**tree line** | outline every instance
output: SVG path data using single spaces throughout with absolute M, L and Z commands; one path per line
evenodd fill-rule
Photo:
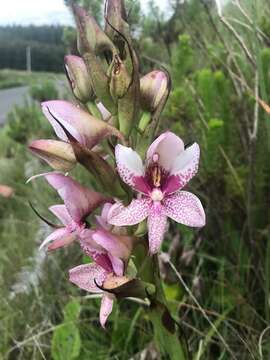
M 63 72 L 63 58 L 65 54 L 65 47 L 63 40 L 64 27 L 60 26 L 37 26 L 31 25 L 29 26 L 10 26 L 0 27 L 0 68 L 9 68 L 22 70 L 26 69 L 26 50 L 29 46 L 31 50 L 32 70 L 37 71 Z

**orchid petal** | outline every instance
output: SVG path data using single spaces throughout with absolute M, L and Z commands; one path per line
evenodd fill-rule
M 157 157 L 157 161 L 159 165 L 167 171 L 170 172 L 172 166 L 176 157 L 184 151 L 184 144 L 182 140 L 172 132 L 167 131 L 159 136 L 150 146 L 147 152 L 147 163 L 155 161 L 153 158 L 156 153 Z
M 63 225 L 67 225 L 71 223 L 72 223 L 72 219 L 68 211 L 67 210 L 65 205 L 61 204 L 62 205 L 54 205 L 50 207 L 49 208 L 50 211 L 61 221 Z
M 40 250 L 46 246 L 49 243 L 69 234 L 66 228 L 64 227 L 60 228 L 59 228 L 54 231 L 48 236 L 46 238 L 42 243 L 39 248 Z
M 166 215 L 176 221 L 182 224 L 193 227 L 203 227 L 205 224 L 205 213 L 201 203 L 199 199 L 193 194 L 189 192 L 183 191 L 179 191 L 165 198 L 163 202 L 164 207 Z
M 144 179 L 144 167 L 141 159 L 139 155 L 135 151 L 128 147 L 118 144 L 115 149 L 115 154 L 117 166 L 118 171 L 120 176 L 125 183 L 132 187 L 136 190 L 144 193 L 148 193 L 149 191 L 148 187 Z
M 111 203 L 105 203 L 102 209 L 101 214 L 99 217 L 97 214 L 96 219 L 96 221 L 98 225 L 107 230 L 109 230 L 111 227 L 110 223 L 109 225 L 108 222 L 108 214 L 110 209 L 112 205 Z
M 105 270 L 109 273 L 113 271 L 113 267 L 110 259 L 105 249 L 94 241 L 92 237 L 92 236 L 94 232 L 93 230 L 86 229 L 82 231 L 81 231 L 79 235 L 80 240 L 80 244 L 84 252 L 89 256 L 99 265 Z
M 80 118 L 80 110 L 73 104 L 66 101 L 58 100 L 53 101 L 46 101 L 41 104 L 43 113 L 47 118 L 52 126 L 56 134 L 61 140 L 68 141 L 67 136 L 61 126 L 62 124 L 71 134 L 78 142 L 83 143 L 83 138 L 78 131 L 74 125 Z
M 60 100 L 56 100 L 54 101 L 42 102 L 42 108 L 43 112 L 53 127 L 57 136 L 64 141 L 68 141 L 67 136 L 61 126 L 61 125 L 81 144 L 91 149 L 106 137 L 113 135 L 123 139 L 122 134 L 117 129 L 103 121 L 94 117 L 79 107 L 69 102 Z
M 114 256 L 109 253 L 108 252 L 108 256 L 111 262 L 114 274 L 118 276 L 122 276 L 124 272 L 124 265 L 123 261 L 119 258 Z
M 76 160 L 74 152 L 72 148 L 71 144 L 67 143 L 68 142 L 54 140 L 48 139 L 50 140 L 39 139 L 41 140 L 36 140 L 32 142 L 29 146 L 30 150 L 36 155 L 40 158 L 48 163 L 54 170 L 65 171 L 69 171 L 76 165 Z
M 101 293 L 102 291 L 96 284 L 100 285 L 101 287 L 108 274 L 107 271 L 100 266 L 94 263 L 88 264 L 80 265 L 70 270 L 69 271 L 69 280 L 80 288 L 89 292 L 96 293 Z
M 149 213 L 147 225 L 148 223 L 149 251 L 151 255 L 157 253 L 159 250 L 164 237 L 164 234 L 166 230 L 167 224 L 167 218 L 164 212 L 163 206 L 159 203 L 154 203 Z
M 48 251 L 52 251 L 60 248 L 69 246 L 72 243 L 76 240 L 77 240 L 77 235 L 74 233 L 70 233 L 66 235 L 53 241 L 48 247 Z
M 111 114 L 107 109 L 102 103 L 103 102 L 98 102 L 96 105 L 101 114 L 104 121 L 108 120 L 111 116 Z
M 96 229 L 98 230 L 94 231 L 92 236 L 93 240 L 99 245 L 103 247 L 107 252 L 115 257 L 123 259 L 127 259 L 130 254 L 130 249 L 115 235 L 105 230 L 101 229 Z
M 199 144 L 195 143 L 189 147 L 179 155 L 175 159 L 171 170 L 170 175 L 165 185 L 163 190 L 168 194 L 172 193 L 184 187 L 198 171 L 200 152 Z
M 104 202 L 106 201 L 106 198 L 101 194 L 91 190 L 81 185 L 70 177 L 64 175 L 60 173 L 48 173 L 44 175 L 46 179 L 53 188 L 57 190 L 58 193 L 63 200 L 70 215 L 76 223 L 80 223 L 83 219 Z
M 113 302 L 112 295 L 106 294 L 104 292 L 104 294 L 102 297 L 100 309 L 100 313 L 99 317 L 101 326 L 104 328 L 108 317 L 111 313 L 113 308 Z
M 109 223 L 116 226 L 120 226 L 133 225 L 137 224 L 141 222 L 148 216 L 151 205 L 151 198 L 143 198 L 139 199 L 135 199 L 125 208 L 121 203 L 117 203 L 112 206 L 110 210 L 108 215 Z

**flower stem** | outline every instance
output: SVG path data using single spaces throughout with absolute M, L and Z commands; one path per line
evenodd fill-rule
M 189 360 L 188 348 L 185 340 L 180 336 L 179 331 L 179 327 L 171 315 L 168 309 L 165 294 L 162 285 L 159 268 L 158 259 L 157 255 L 153 255 L 153 272 L 154 282 L 156 287 L 156 291 L 155 298 L 151 298 L 151 303 L 150 307 L 149 316 L 153 326 L 154 332 L 154 338 L 157 348 L 160 350 L 161 354 L 168 356 L 170 360 Z

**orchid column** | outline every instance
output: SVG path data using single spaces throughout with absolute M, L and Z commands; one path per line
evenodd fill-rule
M 61 221 L 61 225 L 49 224 L 56 229 L 42 244 L 49 251 L 77 242 L 89 259 L 89 264 L 80 265 L 70 270 L 70 281 L 86 291 L 102 294 L 99 323 L 104 327 L 113 307 L 114 300 L 125 297 L 135 297 L 143 299 L 149 304 L 149 316 L 153 325 L 157 347 L 171 359 L 187 359 L 187 345 L 180 340 L 179 327 L 169 312 L 163 290 L 159 271 L 158 258 L 164 235 L 168 231 L 169 219 L 193 227 L 202 227 L 205 223 L 205 215 L 200 200 L 192 193 L 182 190 L 198 170 L 200 150 L 196 143 L 186 148 L 180 137 L 167 130 L 154 140 L 158 130 L 159 118 L 169 96 L 170 82 L 168 73 L 161 70 L 155 70 L 144 76 L 140 75 L 138 57 L 133 47 L 123 0 L 107 0 L 105 12 L 105 31 L 101 29 L 92 16 L 75 4 L 71 5 L 78 31 L 78 50 L 81 56 L 69 55 L 65 57 L 66 72 L 75 101 L 49 101 L 42 104 L 42 110 L 53 128 L 58 139 L 36 140 L 30 146 L 31 151 L 48 163 L 55 171 L 32 177 L 43 176 L 65 202 L 51 207 L 50 211 Z M 84 166 L 89 172 L 91 183 L 95 182 L 95 189 L 85 188 L 66 174 L 77 164 Z

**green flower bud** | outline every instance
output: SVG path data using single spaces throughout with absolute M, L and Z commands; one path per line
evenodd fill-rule
M 74 95 L 77 99 L 83 103 L 94 100 L 95 96 L 93 89 L 91 85 L 90 77 L 88 73 L 87 68 L 82 58 L 74 55 L 67 55 L 64 60 L 65 64 L 66 74 L 70 84 L 72 90 Z

